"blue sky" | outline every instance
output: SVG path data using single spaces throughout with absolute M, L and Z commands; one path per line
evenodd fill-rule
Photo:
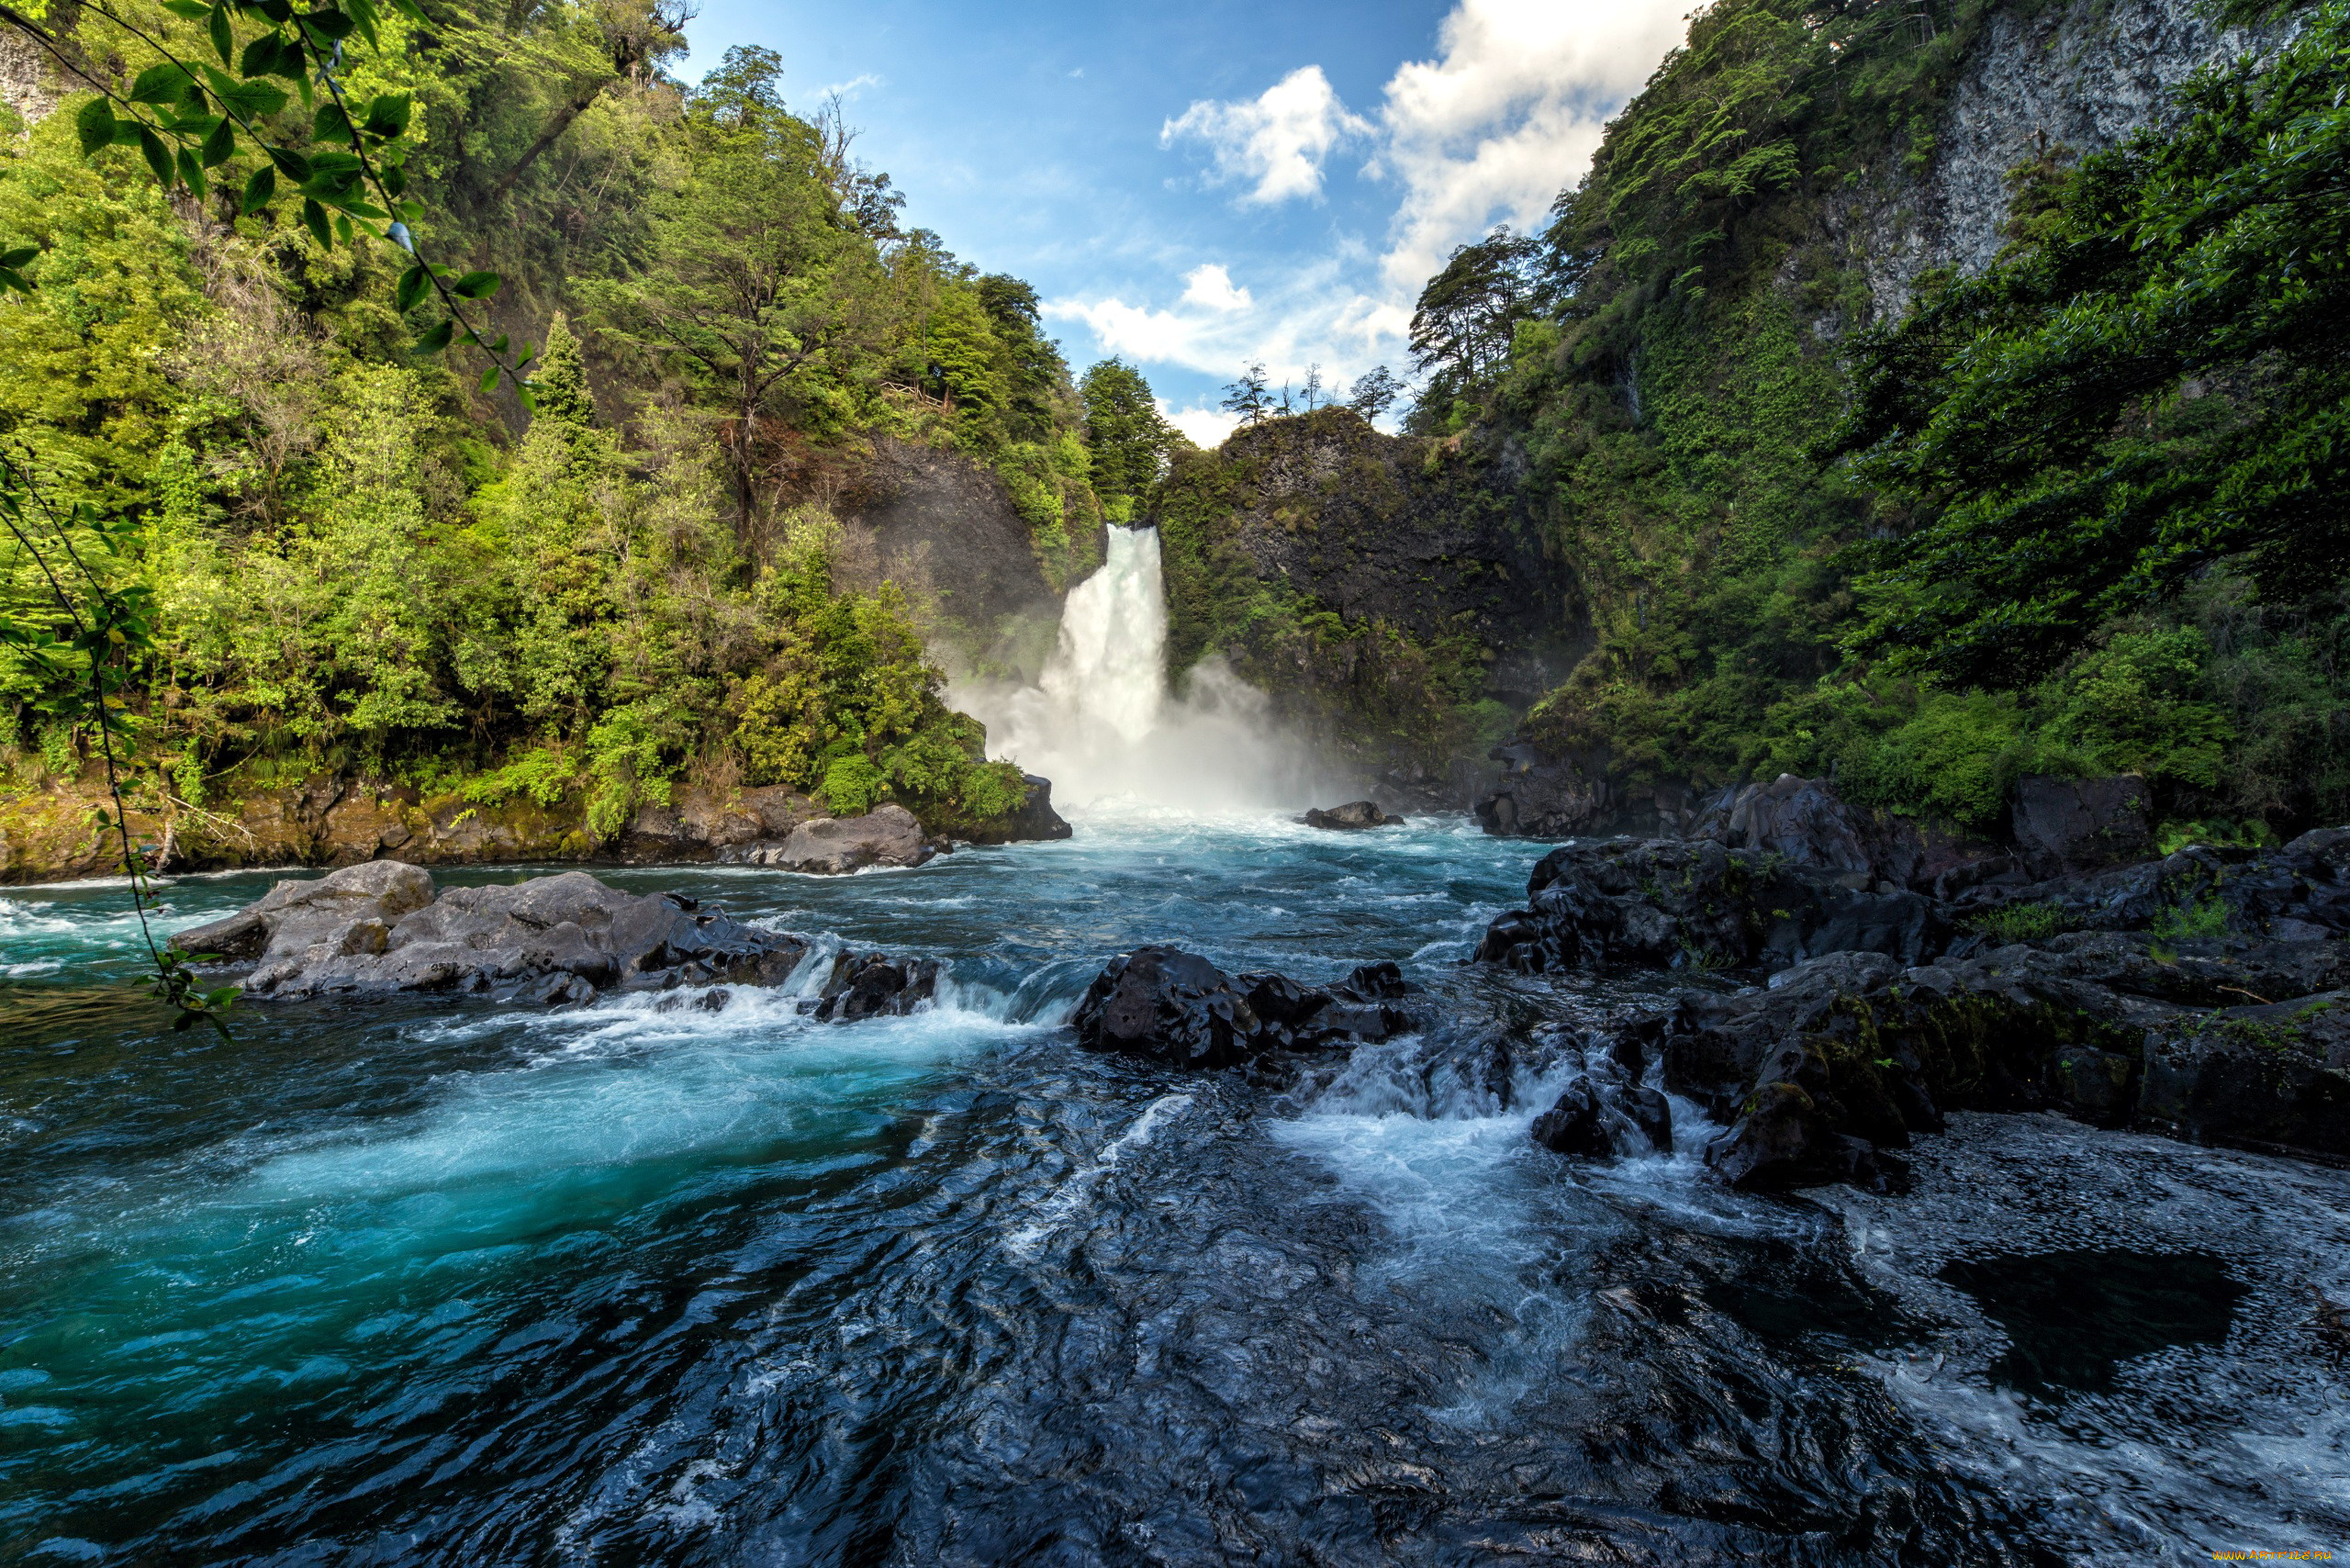
M 936 0 L 706 0 L 677 73 L 690 80 L 737 43 L 766 44 L 784 58 L 786 100 L 807 113 L 838 92 L 861 156 L 907 194 L 906 222 L 935 230 L 952 251 L 984 270 L 1025 276 L 1046 299 L 1047 322 L 1077 369 L 1114 352 L 1140 364 L 1179 423 L 1203 442 L 1218 434 L 1217 389 L 1251 359 L 1294 382 L 1313 364 L 1341 386 L 1377 363 L 1409 371 L 1402 335 L 1419 286 L 1450 249 L 1500 221 L 1538 224 L 1553 196 L 1581 174 L 1604 123 L 1680 38 L 1688 0 L 1470 0 L 1406 4 L 1209 0 L 1152 6 L 940 3 Z

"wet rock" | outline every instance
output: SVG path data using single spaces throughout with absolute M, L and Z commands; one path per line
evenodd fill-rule
M 1321 829 L 1345 831 L 1360 830 L 1401 823 L 1404 818 L 1388 814 L 1376 803 L 1369 801 L 1358 801 L 1331 808 L 1308 810 L 1304 819 L 1306 825 Z
M 935 959 L 898 959 L 882 953 L 843 953 L 838 957 L 821 993 L 814 1015 L 826 1022 L 851 1022 L 877 1016 L 903 1016 L 934 997 L 940 967 Z
M 1181 1067 L 1213 1068 L 1242 1064 L 1271 1051 L 1318 1049 L 1386 1038 L 1415 1027 L 1411 1015 L 1393 1002 L 1410 989 L 1393 962 L 1363 966 L 1336 987 L 1308 987 L 1278 974 L 1227 975 L 1205 958 L 1171 946 L 1148 946 L 1111 962 L 1088 990 L 1072 1018 L 1081 1043 L 1090 1048 L 1118 1051 Z
M 1072 834 L 1072 826 L 1055 811 L 1051 803 L 1052 781 L 1040 776 L 1023 774 L 1023 780 L 1027 791 L 1023 806 L 1001 823 L 977 823 L 968 829 L 968 841 L 980 844 L 1057 841 L 1069 839 Z
M 781 843 L 763 842 L 739 846 L 722 854 L 722 860 L 814 874 L 839 875 L 875 866 L 908 868 L 924 864 L 940 851 L 938 846 L 926 839 L 920 822 L 907 809 L 890 802 L 853 819 L 820 818 L 800 823 Z
M 1784 774 L 1771 784 L 1751 784 L 1726 793 L 1700 816 L 1690 836 L 1710 839 L 1731 848 L 1751 848 L 1779 857 L 1786 864 L 1831 877 L 1857 876 L 1863 887 L 1876 879 L 1874 859 L 1853 812 L 1827 782 Z
M 2231 1007 L 2167 1019 L 2148 1031 L 2144 1055 L 2144 1083 L 2138 1108 L 2142 1120 L 2186 1131 L 2197 1138 L 2282 1152 L 2318 1154 L 2350 1163 L 2350 990 L 2266 1005 Z
M 507 885 L 435 890 L 431 876 L 416 866 L 377 862 L 340 870 L 315 881 L 285 881 L 238 915 L 175 935 L 190 951 L 223 951 L 188 945 L 225 937 L 253 964 L 241 984 L 252 999 L 292 1000 L 319 995 L 453 991 L 553 1004 L 585 1002 L 604 988 L 643 989 L 716 982 L 775 984 L 789 977 L 807 949 L 800 939 L 755 928 L 675 895 L 632 895 L 577 871 Z M 267 935 L 257 944 L 251 932 L 256 922 Z
M 1550 838 L 1618 833 L 1678 833 L 1687 830 L 1697 814 L 1695 795 L 1684 785 L 1638 785 L 1617 777 L 1605 750 L 1582 751 L 1553 756 L 1523 741 L 1495 748 L 1489 756 L 1505 766 L 1502 778 L 1472 805 L 1472 813 L 1486 833 L 1497 835 Z
M 1560 1153 L 1588 1158 L 1625 1157 L 1668 1151 L 1673 1148 L 1670 1101 L 1654 1089 L 1616 1081 L 1592 1071 L 1572 1083 L 1552 1107 L 1537 1117 L 1529 1131 L 1535 1142 Z
M 1897 1190 L 1906 1185 L 1906 1165 L 1862 1138 L 1835 1131 L 1829 1118 L 1800 1086 L 1781 1081 L 1758 1089 L 1736 1126 L 1708 1143 L 1704 1152 L 1710 1170 L 1732 1184 L 1753 1189 L 1789 1189 L 1841 1182 L 1879 1190 Z
M 2010 833 L 2026 864 L 2039 876 L 2055 876 L 2142 857 L 2152 842 L 2147 812 L 2149 798 L 2143 778 L 2133 774 L 2087 779 L 2030 775 L 2017 780 L 2009 803 Z
M 1855 950 L 1884 952 L 1914 963 L 1942 950 L 1951 933 L 1933 903 L 1913 891 L 1868 892 L 1793 867 L 1776 856 L 1704 841 L 1649 840 L 1569 845 L 1553 851 L 1537 865 L 1528 881 L 1529 908 L 1506 913 L 1491 924 L 1476 958 L 1528 972 L 1581 969 L 1691 967 L 1769 973 L 1824 953 Z

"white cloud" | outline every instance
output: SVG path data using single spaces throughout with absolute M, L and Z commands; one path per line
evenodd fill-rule
M 1215 313 L 1226 313 L 1248 308 L 1253 301 L 1248 290 L 1233 285 L 1226 267 L 1219 263 L 1208 263 L 1196 268 L 1186 275 L 1186 288 L 1182 297 L 1184 302 Z
M 1238 425 L 1238 415 L 1217 409 L 1203 407 L 1178 410 L 1168 408 L 1162 400 L 1160 406 L 1162 413 L 1169 422 L 1196 444 L 1208 449 L 1218 447 Z
M 1172 146 L 1178 139 L 1195 138 L 1207 143 L 1214 168 L 1211 178 L 1217 184 L 1247 184 L 1241 201 L 1270 205 L 1295 197 L 1320 197 L 1324 160 L 1344 140 L 1370 133 L 1371 125 L 1347 111 L 1318 64 L 1296 69 L 1254 99 L 1225 102 L 1198 100 L 1161 127 L 1161 146 Z
M 1181 274 L 1183 286 L 1171 308 L 1116 296 L 1046 301 L 1046 316 L 1088 326 L 1106 352 L 1228 378 L 1249 362 L 1264 362 L 1275 386 L 1299 383 L 1312 363 L 1337 390 L 1380 362 L 1406 373 L 1408 321 L 1420 289 L 1455 245 L 1478 238 L 1498 220 L 1538 229 L 1560 190 L 1580 179 L 1610 117 L 1684 37 L 1686 0 L 1459 0 L 1441 26 L 1436 58 L 1401 63 L 1385 84 L 1374 124 L 1347 110 L 1317 66 L 1295 71 L 1252 101 L 1197 102 L 1162 129 L 1163 146 L 1194 136 L 1208 144 L 1218 183 L 1248 183 L 1245 202 L 1319 196 L 1326 160 L 1348 141 L 1368 152 L 1365 173 L 1394 192 L 1394 204 L 1377 248 L 1340 235 L 1325 255 L 1291 258 L 1251 287 L 1232 279 L 1228 263 L 1203 263 Z M 1203 445 L 1229 429 L 1229 416 L 1202 407 L 1169 416 Z
M 1525 228 L 1539 225 L 1559 191 L 1581 176 L 1604 131 L 1606 122 L 1684 36 L 1684 0 L 1637 0 L 1631 5 L 1577 0 L 1460 0 L 1440 27 L 1438 58 L 1402 64 L 1387 84 L 1380 119 L 1379 172 L 1400 185 L 1401 195 L 1381 264 L 1384 295 L 1406 306 L 1452 248 L 1502 220 Z
M 883 86 L 883 77 L 867 72 L 846 81 L 828 85 L 819 90 L 819 97 L 837 96 L 845 99 L 854 99 L 864 88 Z

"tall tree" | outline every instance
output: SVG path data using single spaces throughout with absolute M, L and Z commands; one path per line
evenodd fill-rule
M 1456 392 L 1483 384 L 1502 366 L 1516 322 L 1528 313 L 1534 265 L 1540 252 L 1539 242 L 1499 225 L 1483 241 L 1456 247 L 1444 268 L 1422 289 L 1411 324 L 1409 342 L 1418 369 L 1433 374 Z
M 1178 437 L 1159 412 L 1154 394 L 1139 370 L 1113 357 L 1090 367 L 1080 385 L 1093 485 L 1107 507 L 1130 518 L 1133 503 L 1158 479 Z
M 1266 370 L 1262 363 L 1253 363 L 1247 366 L 1237 380 L 1226 386 L 1219 406 L 1224 409 L 1239 415 L 1245 424 L 1254 426 L 1267 417 L 1273 408 Z

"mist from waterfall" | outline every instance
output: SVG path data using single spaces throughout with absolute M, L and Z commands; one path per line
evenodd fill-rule
M 1055 647 L 1035 686 L 977 682 L 957 684 L 949 700 L 987 724 L 990 756 L 1007 758 L 1054 781 L 1056 804 L 1080 807 L 1120 801 L 1200 811 L 1302 806 L 1316 795 L 1317 771 L 1304 749 L 1279 732 L 1265 695 L 1239 679 L 1219 660 L 1205 661 L 1192 671 L 1182 694 L 1170 692 L 1166 674 L 1167 611 L 1158 537 L 1156 529 L 1111 527 L 1105 565 L 1069 590 Z

